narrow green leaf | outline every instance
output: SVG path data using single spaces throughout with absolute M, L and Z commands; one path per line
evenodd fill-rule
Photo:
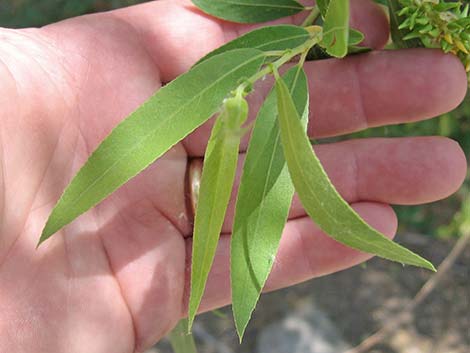
M 348 55 L 352 55 L 366 53 L 372 51 L 372 49 L 368 47 L 365 47 L 353 45 L 354 46 L 348 46 Z
M 322 16 L 322 18 L 326 18 L 325 17 L 327 13 L 330 1 L 331 0 L 317 0 L 316 3 L 316 4 L 320 10 L 320 12 Z
M 246 156 L 243 173 L 238 193 L 234 223 L 231 241 L 231 271 L 232 307 L 238 334 L 241 339 L 272 267 L 283 229 L 287 219 L 294 191 L 282 150 L 277 114 L 276 93 L 274 88 L 265 101 L 258 114 Z M 302 123 L 306 126 L 308 115 L 308 88 L 305 73 L 297 67 L 293 67 L 284 76 L 287 83 L 291 89 L 297 111 L 303 116 Z
M 350 28 L 349 31 L 348 46 L 355 46 L 360 44 L 364 39 L 365 38 L 363 33 L 357 30 Z
M 374 2 L 378 4 L 383 6 L 387 6 L 387 0 L 374 0 Z
M 294 0 L 191 0 L 195 5 L 203 11 L 213 16 L 229 21 L 241 23 L 256 23 L 269 21 L 284 17 L 291 16 L 304 10 L 304 6 Z
M 148 166 L 191 132 L 210 118 L 217 110 L 226 96 L 239 84 L 239 80 L 257 73 L 265 58 L 263 52 L 253 49 L 240 49 L 216 56 L 199 65 L 161 89 L 143 105 L 117 126 L 92 155 L 72 181 L 53 210 L 42 233 L 40 243 L 101 201 L 130 179 Z
M 222 112 L 216 121 L 206 150 L 201 180 L 199 197 L 196 212 L 193 238 L 191 278 L 191 286 L 188 318 L 190 329 L 197 313 L 204 291 L 206 283 L 215 254 L 232 189 L 237 165 L 241 135 L 241 126 L 246 119 L 248 111 L 247 101 L 238 96 L 226 101 Z
M 399 29 L 399 27 L 403 21 L 407 17 L 400 18 L 398 14 L 400 12 L 401 8 L 400 4 L 398 0 L 387 0 L 388 2 L 389 13 L 390 21 L 390 31 L 393 43 L 397 49 L 422 47 L 423 45 L 419 39 L 405 40 L 404 39 L 405 36 L 411 32 L 406 29 Z
M 168 337 L 174 353 L 197 353 L 197 350 L 194 338 L 191 334 L 188 333 L 188 319 L 182 319 L 178 324 L 171 332 Z
M 245 34 L 216 49 L 201 59 L 197 64 L 204 61 L 213 56 L 231 50 L 245 48 L 254 48 L 263 51 L 280 51 L 296 47 L 300 45 L 310 38 L 309 33 L 302 27 L 290 25 L 278 25 L 259 28 Z
M 332 184 L 311 147 L 308 137 L 299 121 L 297 112 L 288 89 L 283 80 L 278 77 L 276 84 L 281 135 L 281 139 L 285 156 L 293 183 L 301 201 L 307 213 L 323 231 L 336 240 L 352 248 L 369 253 L 394 261 L 435 270 L 431 263 L 389 239 L 369 226 L 342 198 Z
M 346 56 L 348 50 L 349 32 L 349 0 L 331 0 L 329 4 L 324 23 L 322 45 L 330 55 L 340 58 Z

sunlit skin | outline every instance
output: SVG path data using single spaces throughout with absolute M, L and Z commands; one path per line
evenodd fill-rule
M 0 30 L 0 217 L 0 352 L 130 353 L 143 351 L 163 337 L 186 312 L 189 279 L 187 270 L 191 252 L 191 223 L 184 194 L 188 157 L 203 156 L 211 124 L 206 124 L 100 205 L 75 221 L 36 250 L 36 245 L 48 215 L 64 188 L 87 158 L 114 126 L 163 85 L 190 68 L 202 55 L 253 27 L 221 22 L 199 12 L 188 1 L 162 0 L 112 12 L 73 19 L 38 29 Z M 466 90 L 466 75 L 462 65 L 456 58 L 436 51 L 419 49 L 396 52 L 377 52 L 342 60 L 329 60 L 306 64 L 311 90 L 311 118 L 309 130 L 312 137 L 334 136 L 368 127 L 427 119 L 452 109 L 462 101 Z M 396 232 L 397 219 L 389 204 L 420 204 L 444 198 L 456 191 L 463 181 L 467 166 L 463 152 L 455 142 L 441 137 L 358 140 L 319 146 L 317 151 L 334 183 L 345 198 L 373 226 L 392 237 Z M 369 256 L 343 247 L 322 234 L 306 216 L 299 202 L 295 200 L 267 289 L 272 290 L 347 268 L 366 260 Z M 205 311 L 230 303 L 228 253 L 233 206 L 232 202 L 201 309 Z M 365 32 L 367 45 L 380 49 L 387 40 L 387 22 L 382 12 L 366 0 L 354 0 L 352 7 L 352 25 Z M 252 104 L 250 120 L 268 89 L 266 80 L 249 99 Z M 302 15 L 282 22 L 301 23 Z M 241 154 L 247 146 L 244 138 Z

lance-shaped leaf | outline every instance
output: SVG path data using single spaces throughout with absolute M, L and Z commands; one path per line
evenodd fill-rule
M 273 265 L 273 261 L 277 252 L 282 232 L 287 219 L 294 191 L 282 150 L 277 114 L 276 93 L 274 88 L 265 101 L 258 114 L 251 138 L 244 165 L 243 173 L 238 193 L 234 223 L 231 240 L 231 272 L 232 308 L 238 333 L 241 339 Z M 292 93 L 297 111 L 303 116 L 302 121 L 305 127 L 308 119 L 308 92 L 307 81 L 304 71 L 298 67 L 293 67 L 285 74 L 285 79 Z
M 241 23 L 255 23 L 264 22 L 293 15 L 304 10 L 304 6 L 294 0 L 191 0 L 195 5 L 203 11 L 213 16 L 229 21 Z
M 378 4 L 383 6 L 387 6 L 387 0 L 374 0 L 374 2 Z
M 44 241 L 50 236 L 101 201 L 134 176 L 144 169 L 213 115 L 229 92 L 236 88 L 242 78 L 251 76 L 257 72 L 265 59 L 263 52 L 253 49 L 240 49 L 216 56 L 199 65 L 161 89 L 151 98 L 115 128 L 91 156 L 69 185 L 51 214 L 43 231 L 40 242 Z
M 323 38 L 321 44 L 326 50 L 329 55 L 340 58 L 345 57 L 348 51 L 349 33 L 349 0 L 331 0 L 325 17 L 323 29 Z
M 354 46 L 358 45 L 363 41 L 365 37 L 363 33 L 357 30 L 350 28 L 349 31 L 348 46 Z
M 276 80 L 281 137 L 284 153 L 292 180 L 303 206 L 308 214 L 324 232 L 339 242 L 358 250 L 376 255 L 394 261 L 435 270 L 431 263 L 391 240 L 368 225 L 342 198 L 332 184 L 314 152 L 307 136 L 298 118 L 298 114 L 287 87 L 282 78 Z
M 321 15 L 324 19 L 325 17 L 329 6 L 330 0 L 316 0 L 316 4 L 320 10 Z
M 364 35 L 360 31 L 350 28 L 349 33 L 347 54 L 349 55 L 363 53 L 371 51 L 371 49 L 367 47 L 359 46 L 359 45 L 364 39 Z M 308 56 L 308 60 L 320 60 L 329 58 L 334 57 L 327 53 L 326 50 L 319 45 L 316 45 L 310 49 Z
M 235 176 L 239 152 L 239 147 L 241 136 L 241 126 L 246 119 L 248 111 L 248 106 L 246 100 L 240 96 L 236 96 L 227 100 L 222 111 L 213 128 L 208 144 L 205 155 L 195 219 L 192 253 L 191 284 L 188 319 L 190 329 L 197 313 L 204 291 L 206 283 L 215 254 L 227 207 L 229 202 Z
M 278 25 L 259 28 L 245 34 L 214 50 L 201 59 L 198 63 L 202 62 L 215 55 L 231 50 L 245 48 L 254 48 L 263 51 L 280 51 L 297 47 L 310 38 L 309 33 L 302 27 L 290 25 Z

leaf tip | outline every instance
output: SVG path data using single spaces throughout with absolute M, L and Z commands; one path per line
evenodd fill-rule
M 426 269 L 427 269 L 433 272 L 437 272 L 437 270 L 433 264 L 431 262 L 427 261 L 426 262 Z
M 36 246 L 36 250 L 49 238 L 55 233 L 56 232 L 54 232 L 50 230 L 49 221 L 48 221 L 45 226 L 42 232 L 39 240 Z
M 187 333 L 190 334 L 191 334 L 192 327 L 197 313 L 198 304 L 195 309 L 193 293 L 194 291 L 195 290 L 191 289 L 188 311 L 187 324 Z
M 239 338 L 239 343 L 241 344 L 243 340 L 244 334 L 245 333 L 248 322 L 247 320 L 242 320 L 242 322 L 240 322 L 240 320 L 235 317 L 235 323 L 237 334 Z

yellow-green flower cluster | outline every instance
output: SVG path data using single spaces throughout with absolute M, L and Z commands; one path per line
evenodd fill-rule
M 461 1 L 453 2 L 447 2 L 443 0 L 399 0 L 401 5 L 401 9 L 398 15 L 402 21 L 399 28 L 410 32 L 403 37 L 404 41 L 417 38 L 420 39 L 424 46 L 430 48 L 440 48 L 447 53 L 452 53 L 458 56 L 463 63 L 470 78 L 470 29 L 469 4 L 467 0 L 465 5 Z

